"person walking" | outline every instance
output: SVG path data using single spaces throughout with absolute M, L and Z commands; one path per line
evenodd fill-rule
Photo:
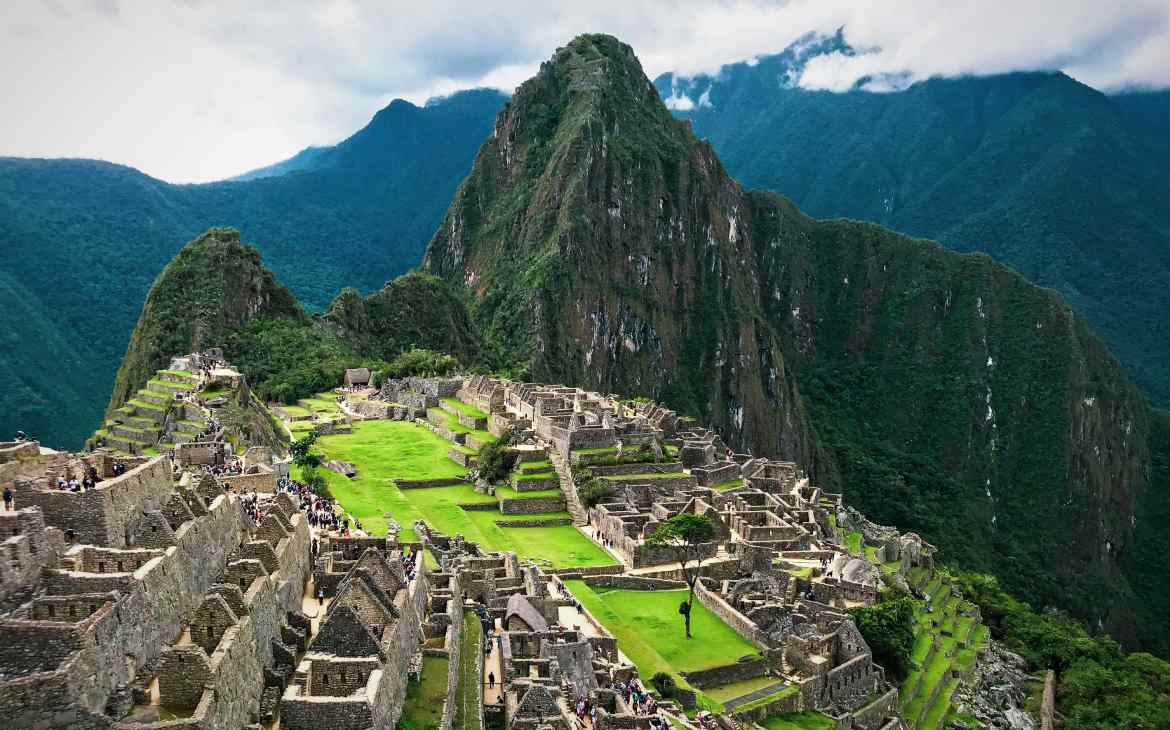
M 14 497 L 14 493 L 11 486 L 6 485 L 3 492 L 4 507 L 5 511 L 13 511 L 14 509 L 13 505 Z
M 495 679 L 494 672 L 489 672 L 488 677 L 488 683 L 489 689 L 494 689 Z

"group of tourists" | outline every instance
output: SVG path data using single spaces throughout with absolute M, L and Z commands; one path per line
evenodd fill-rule
M 277 484 L 277 493 L 287 492 L 297 498 L 300 511 L 305 514 L 311 528 L 329 532 L 336 532 L 347 537 L 350 533 L 350 520 L 336 511 L 336 500 L 330 497 L 322 497 L 317 495 L 307 486 L 287 477 L 282 477 Z M 361 530 L 360 522 L 355 522 L 355 529 Z
M 596 724 L 597 709 L 592 700 L 587 697 L 578 697 L 575 706 L 575 712 L 579 721 L 584 721 L 588 716 L 590 725 Z
M 651 695 L 646 691 L 637 678 L 631 678 L 627 681 L 616 680 L 611 687 L 620 694 L 628 705 L 634 709 L 635 714 L 657 714 L 657 704 Z
M 218 477 L 238 475 L 243 473 L 243 468 L 238 459 L 233 459 L 221 465 L 215 464 L 203 464 L 199 467 L 202 473 L 205 474 Z
M 79 480 L 74 476 L 68 479 L 63 476 L 58 476 L 55 485 L 58 490 L 78 493 L 88 491 L 95 488 L 99 480 L 97 471 L 95 467 L 89 466 L 86 471 L 85 475 Z M 115 466 L 115 476 L 124 473 L 124 464 L 121 472 L 117 471 L 117 467 L 122 464 L 119 461 Z
M 249 493 L 242 495 L 240 501 L 245 512 L 255 526 L 259 527 L 266 513 L 260 509 L 260 504 L 258 495 L 254 489 Z

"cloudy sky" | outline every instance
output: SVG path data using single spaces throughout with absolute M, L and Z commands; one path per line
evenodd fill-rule
M 159 178 L 183 182 L 219 179 L 290 156 L 307 145 L 335 143 L 360 127 L 395 96 L 421 103 L 431 96 L 477 85 L 513 89 L 559 46 L 580 32 L 609 32 L 632 44 L 650 76 L 669 70 L 690 74 L 717 71 L 720 65 L 778 51 L 808 31 L 830 32 L 843 25 L 848 42 L 873 53 L 819 59 L 804 72 L 803 86 L 842 90 L 863 74 L 894 73 L 910 78 L 1055 67 L 1096 88 L 1170 87 L 1170 3 L 1166 0 L 979 0 L 901 0 L 677 1 L 492 2 L 317 0 L 2 0 L 0 11 L 0 92 L 7 103 L 0 117 L 0 155 L 94 157 L 131 165 Z

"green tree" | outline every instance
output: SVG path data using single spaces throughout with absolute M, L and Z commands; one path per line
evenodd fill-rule
M 294 464 L 304 469 L 313 469 L 321 465 L 323 460 L 321 455 L 311 451 L 320 433 L 314 430 L 292 443 L 290 447 L 290 453 Z
M 413 347 L 394 358 L 378 377 L 380 381 L 386 378 L 394 379 L 413 376 L 422 376 L 429 377 L 447 375 L 458 371 L 461 367 L 459 361 L 451 355 L 422 348 Z
M 664 547 L 672 551 L 680 564 L 684 579 L 688 587 L 688 598 L 680 604 L 679 611 L 684 616 L 685 635 L 688 639 L 692 638 L 691 623 L 695 585 L 701 576 L 705 547 L 715 536 L 715 525 L 708 516 L 689 513 L 682 513 L 671 518 L 660 524 L 647 539 L 648 544 Z
M 856 609 L 851 612 L 859 630 L 869 646 L 875 660 L 898 678 L 903 678 L 908 674 L 914 641 L 913 627 L 914 621 L 914 602 L 910 598 L 903 597 Z
M 613 495 L 613 488 L 603 480 L 595 478 L 591 478 L 586 481 L 578 490 L 581 501 L 586 508 L 593 507 L 610 499 Z
M 511 439 L 511 429 L 504 431 L 497 440 L 482 447 L 477 457 L 477 463 L 480 477 L 491 483 L 496 483 L 505 479 L 512 469 L 516 460 L 516 454 L 508 449 L 507 446 Z

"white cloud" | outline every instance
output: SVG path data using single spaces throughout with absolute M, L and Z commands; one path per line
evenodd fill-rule
M 554 49 L 581 32 L 609 32 L 632 44 L 650 76 L 671 69 L 685 75 L 716 71 L 720 65 L 779 51 L 809 31 L 828 33 L 843 25 L 853 46 L 881 50 L 852 57 L 825 57 L 812 62 L 798 81 L 807 86 L 840 89 L 867 75 L 913 80 L 933 75 L 987 73 L 1029 68 L 1060 68 L 1091 85 L 1109 89 L 1132 85 L 1170 86 L 1170 4 L 1163 0 L 1134 0 L 1110 4 L 1080 0 L 989 0 L 940 6 L 936 0 L 879 3 L 838 0 L 685 0 L 596 0 L 590 3 L 553 3 L 524 0 L 496 3 L 347 0 L 95 0 L 91 2 L 6 0 L 0 34 L 6 62 L 0 67 L 0 92 L 9 103 L 0 120 L 0 155 L 96 157 L 130 164 L 164 179 L 186 181 L 217 179 L 288 156 L 307 145 L 333 143 L 356 130 L 393 97 L 422 102 L 429 97 L 480 84 L 509 90 L 533 73 Z M 681 96 L 675 104 L 701 103 Z

